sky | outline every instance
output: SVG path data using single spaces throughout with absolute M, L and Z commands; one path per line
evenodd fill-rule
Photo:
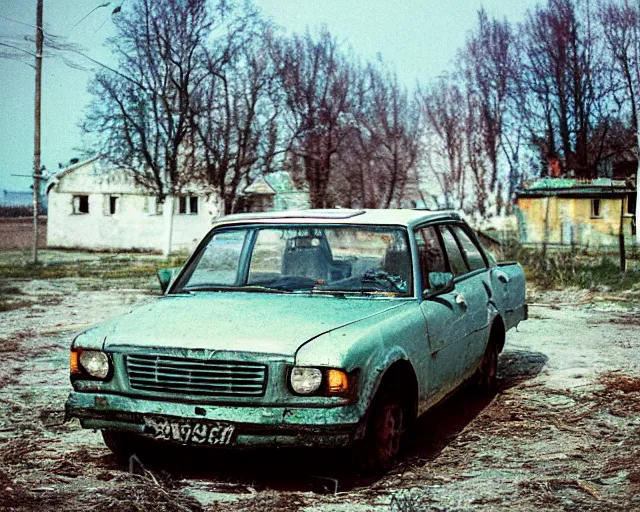
M 378 0 L 253 0 L 265 16 L 288 31 L 302 32 L 308 27 L 313 30 L 324 25 L 340 41 L 352 47 L 355 53 L 365 60 L 373 60 L 380 56 L 397 72 L 401 81 L 411 88 L 416 82 L 427 83 L 450 69 L 457 50 L 463 45 L 468 32 L 475 27 L 478 8 L 484 7 L 490 16 L 505 17 L 514 22 L 522 21 L 527 10 L 535 7 L 535 0 Z M 49 172 L 56 171 L 58 165 L 80 155 L 83 140 L 78 125 L 91 98 L 86 89 L 96 66 L 78 56 L 74 61 L 86 63 L 86 70 L 69 68 L 61 59 L 44 59 L 42 82 L 42 161 Z M 0 190 L 29 190 L 33 161 L 35 71 L 29 64 L 0 58 Z M 115 35 L 110 14 L 117 5 L 136 0 L 44 0 L 44 16 L 45 32 L 67 37 L 69 42 L 81 45 L 90 57 L 107 64 L 114 64 L 105 40 Z M 0 36 L 21 36 L 35 34 L 36 0 L 0 0 Z

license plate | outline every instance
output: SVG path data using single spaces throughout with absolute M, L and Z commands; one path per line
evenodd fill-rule
M 145 425 L 144 429 L 144 433 L 158 440 L 170 441 L 182 444 L 197 445 L 206 445 L 221 446 L 231 444 L 235 428 L 233 424 L 221 422 L 210 422 L 202 423 L 170 418 L 145 416 L 144 421 Z

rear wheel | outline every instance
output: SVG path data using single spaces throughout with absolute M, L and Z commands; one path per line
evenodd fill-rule
M 481 362 L 476 373 L 475 379 L 477 390 L 484 395 L 493 395 L 497 390 L 497 379 L 498 357 L 498 350 L 496 344 L 490 338 Z
M 137 450 L 137 435 L 125 432 L 121 432 L 110 430 L 102 430 L 101 433 L 105 444 L 120 461 L 127 461 Z
M 407 419 L 406 413 L 398 396 L 392 392 L 383 392 L 373 401 L 367 424 L 361 457 L 362 469 L 367 473 L 378 473 L 387 471 L 393 467 L 397 460 L 402 446 L 402 442 Z

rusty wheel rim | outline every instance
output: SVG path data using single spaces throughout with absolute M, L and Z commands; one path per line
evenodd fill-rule
M 489 388 L 492 384 L 496 377 L 497 373 L 497 355 L 494 348 L 492 346 L 491 349 L 486 352 L 483 359 L 481 367 L 481 383 L 484 387 Z
M 403 429 L 403 411 L 399 404 L 396 403 L 386 404 L 382 410 L 378 427 L 379 450 L 381 465 L 388 468 L 395 460 L 400 450 L 401 441 Z

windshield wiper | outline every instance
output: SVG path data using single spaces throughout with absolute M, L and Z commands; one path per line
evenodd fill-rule
M 209 292 L 232 291 L 230 292 L 241 291 L 248 292 L 271 293 L 290 293 L 289 291 L 280 289 L 256 285 L 232 286 L 206 285 L 193 285 L 195 286 L 186 287 L 181 290 L 181 292 L 196 292 L 200 291 Z
M 293 293 L 300 294 L 308 294 L 331 295 L 341 298 L 346 298 L 347 295 L 372 296 L 388 297 L 393 296 L 393 297 L 398 296 L 398 292 L 379 290 L 381 289 L 367 288 L 359 288 L 355 289 L 338 289 L 334 290 L 330 289 L 322 289 L 300 290 Z

